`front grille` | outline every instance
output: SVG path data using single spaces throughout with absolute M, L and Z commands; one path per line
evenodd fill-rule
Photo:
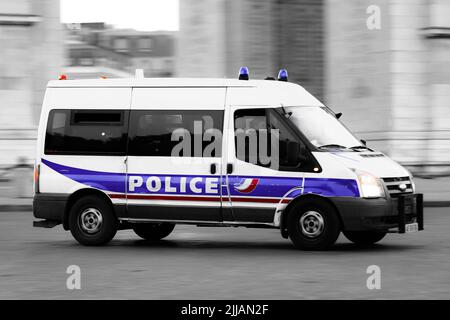
M 382 179 L 384 182 L 387 188 L 390 195 L 390 196 L 394 198 L 404 194 L 409 194 L 413 193 L 413 188 L 412 183 L 409 177 L 397 177 L 393 178 L 384 178 Z

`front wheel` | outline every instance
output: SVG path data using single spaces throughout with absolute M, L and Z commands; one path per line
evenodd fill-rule
M 146 240 L 153 241 L 161 240 L 169 235 L 175 229 L 175 224 L 169 223 L 143 223 L 139 224 L 135 224 L 133 227 L 134 232 L 140 237 Z
M 336 241 L 340 233 L 340 221 L 337 212 L 332 205 L 324 201 L 306 200 L 308 201 L 301 201 L 293 205 L 288 214 L 288 231 L 289 237 L 296 248 L 306 250 L 325 250 L 330 248 Z
M 372 245 L 378 242 L 384 238 L 386 234 L 386 232 L 374 231 L 344 231 L 343 233 L 346 238 L 354 243 L 358 245 L 365 246 Z

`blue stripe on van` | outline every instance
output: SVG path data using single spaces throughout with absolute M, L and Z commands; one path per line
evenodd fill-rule
M 151 176 L 155 176 L 161 178 L 162 188 L 156 194 L 200 195 L 214 195 L 214 194 L 202 192 L 201 194 L 193 193 L 188 187 L 184 193 L 178 192 L 170 193 L 164 191 L 165 182 L 164 177 L 170 177 L 172 186 L 179 190 L 180 178 L 185 176 L 187 183 L 194 178 L 220 178 L 217 176 L 172 175 L 150 174 L 129 174 L 129 176 L 139 176 L 143 178 L 144 182 L 143 186 L 136 188 L 133 192 L 129 192 L 127 185 L 127 175 L 124 173 L 114 173 L 89 170 L 66 166 L 42 159 L 42 162 L 50 168 L 72 180 L 90 187 L 109 192 L 125 194 L 127 192 L 135 194 L 153 194 L 146 189 L 145 184 L 146 179 Z M 293 177 L 239 176 L 229 176 L 230 194 L 232 196 L 267 197 L 281 198 L 283 197 L 294 198 L 302 193 L 300 189 L 291 190 L 302 186 L 302 179 Z M 318 178 L 307 177 L 304 182 L 304 188 L 303 193 L 313 193 L 328 197 L 336 196 L 343 197 L 359 197 L 359 192 L 356 180 L 350 179 Z M 257 180 L 253 187 L 248 189 L 245 193 L 239 190 L 239 186 L 244 183 L 246 179 Z M 197 185 L 204 191 L 204 180 Z M 226 194 L 226 188 L 221 191 Z
M 360 197 L 358 186 L 356 180 L 350 179 L 344 179 L 322 178 L 305 178 L 304 185 L 304 193 L 312 193 L 321 195 L 327 197 L 337 196 L 344 197 Z
M 97 171 L 87 170 L 63 165 L 52 162 L 42 158 L 42 163 L 43 163 L 55 171 L 63 175 L 72 180 L 90 187 L 106 191 L 120 193 L 126 193 L 126 173 L 112 173 Z

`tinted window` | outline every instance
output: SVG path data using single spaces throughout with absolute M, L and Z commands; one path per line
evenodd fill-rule
M 236 157 L 240 160 L 258 165 L 275 169 L 286 170 L 300 169 L 302 160 L 306 158 L 308 153 L 304 144 L 287 124 L 282 115 L 273 109 L 242 109 L 236 111 L 234 115 L 235 133 L 235 147 Z
M 261 150 L 262 145 L 260 143 L 262 131 L 267 132 L 267 118 L 265 109 L 245 109 L 241 110 L 237 110 L 234 115 L 235 133 L 235 145 L 236 157 L 240 160 L 262 166 L 266 166 L 270 165 L 259 156 L 263 153 L 267 154 L 267 148 L 268 144 L 264 145 L 266 149 Z
M 96 124 L 105 125 L 121 125 L 123 118 L 123 112 L 103 112 L 87 111 L 89 112 L 83 111 L 73 111 L 73 123 L 79 125 L 83 124 L 90 125 Z
M 45 154 L 92 155 L 125 155 L 126 151 L 127 121 L 128 112 L 120 110 L 52 110 L 50 113 L 47 128 L 45 146 Z
M 274 156 L 278 156 L 280 167 L 295 167 L 299 166 L 300 162 L 300 157 L 294 157 L 290 156 L 290 151 L 295 149 L 297 153 L 304 152 L 305 148 L 298 138 L 293 132 L 287 125 L 284 119 L 277 113 L 273 110 L 269 110 L 269 120 L 268 122 L 271 130 L 278 130 L 278 136 L 279 146 L 278 148 L 279 154 Z
M 160 156 L 205 157 L 220 157 L 221 153 L 222 141 L 223 111 L 207 110 L 196 111 L 186 110 L 153 110 L 149 111 L 132 111 L 130 121 L 129 155 L 144 156 Z

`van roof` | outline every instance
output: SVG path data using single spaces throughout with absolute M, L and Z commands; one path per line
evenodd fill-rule
M 243 80 L 219 78 L 116 78 L 114 79 L 64 80 L 59 80 L 49 81 L 48 87 L 206 87 L 258 87 L 296 85 L 296 84 L 279 81 L 261 80 Z
M 48 88 L 75 88 L 79 89 L 92 88 L 102 88 L 106 89 L 115 88 L 177 88 L 181 89 L 186 88 L 213 88 L 217 89 L 222 88 L 228 88 L 227 99 L 226 101 L 227 105 L 271 105 L 298 106 L 323 106 L 323 104 L 300 85 L 293 83 L 281 81 L 267 80 L 244 80 L 212 78 L 121 78 L 117 79 L 65 80 L 49 81 Z M 251 94 L 247 89 L 251 89 Z

